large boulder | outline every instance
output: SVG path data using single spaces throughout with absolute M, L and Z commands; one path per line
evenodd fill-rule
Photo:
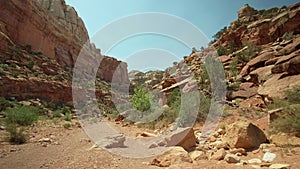
M 178 129 L 174 131 L 169 135 L 165 138 L 166 144 L 168 146 L 180 146 L 184 148 L 184 149 L 188 149 L 196 145 L 196 142 L 197 140 L 194 134 L 193 128 L 189 127 L 185 128 L 178 128 Z
M 172 165 L 176 165 L 184 163 L 191 163 L 193 162 L 189 155 L 187 151 L 186 151 L 181 147 L 176 146 L 171 148 L 169 150 L 158 156 L 157 156 L 152 160 L 151 165 L 155 165 L 161 167 L 168 167 Z
M 223 141 L 228 143 L 231 148 L 242 148 L 249 149 L 257 147 L 262 143 L 266 142 L 268 140 L 267 139 L 263 131 L 261 130 L 256 126 L 249 122 L 239 121 L 228 127 L 226 133 L 223 137 Z
M 285 74 L 273 74 L 267 81 L 262 84 L 264 85 L 259 86 L 258 91 L 257 91 L 259 95 L 263 96 L 272 97 L 270 98 L 278 97 L 283 98 L 285 94 L 284 91 L 290 89 L 294 86 L 300 85 L 300 75 L 285 76 Z
M 300 67 L 300 52 L 296 52 L 282 57 L 275 63 L 275 65 L 271 70 L 273 74 L 280 73 L 288 72 L 286 73 L 290 74 L 299 74 L 300 72 L 299 65 Z

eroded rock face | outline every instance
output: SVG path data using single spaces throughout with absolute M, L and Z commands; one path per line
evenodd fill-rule
M 239 121 L 229 126 L 223 138 L 223 141 L 228 143 L 232 148 L 242 148 L 249 149 L 257 147 L 262 143 L 266 142 L 268 140 L 267 139 L 263 131 L 261 130 L 256 126 L 251 123 L 247 122 Z
M 251 7 L 247 4 L 245 4 L 238 12 L 238 17 L 241 18 L 245 17 L 249 17 L 256 14 L 258 12 L 253 8 Z
M 247 18 L 249 14 L 255 13 L 255 10 L 251 9 L 251 7 L 244 6 L 239 12 L 239 20 L 243 20 L 242 18 L 246 17 L 245 21 L 252 23 L 248 23 L 248 26 L 240 26 L 235 30 L 231 32 L 226 34 L 218 40 L 216 44 L 225 46 L 229 46 L 229 42 L 234 42 L 235 46 L 240 46 L 244 45 L 248 42 L 257 45 L 263 45 L 268 43 L 273 42 L 278 38 L 282 36 L 284 33 L 293 31 L 297 35 L 300 31 L 300 9 L 299 5 L 292 8 L 287 11 L 281 12 L 274 17 L 270 18 L 262 18 L 253 22 L 251 18 Z M 235 22 L 232 23 L 235 24 Z
M 4 1 L 6 0 L 1 0 L 0 15 L 1 32 L 8 38 L 11 43 L 5 43 L 1 48 L 0 54 L 7 54 L 10 45 L 30 46 L 33 52 L 40 52 L 49 57 L 56 60 L 64 69 L 69 68 L 73 68 L 77 58 L 84 44 L 88 49 L 91 56 L 99 55 L 102 63 L 99 69 L 98 76 L 102 79 L 109 81 L 111 81 L 113 77 L 116 73 L 115 82 L 128 82 L 127 68 L 127 64 L 111 58 L 100 55 L 100 52 L 93 44 L 90 44 L 87 31 L 81 18 L 77 14 L 74 8 L 65 4 L 64 0 L 21 0 L 23 1 L 16 0 Z M 1 30 L 6 30 L 5 32 Z

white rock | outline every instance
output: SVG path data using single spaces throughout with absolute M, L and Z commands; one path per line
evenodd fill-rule
M 268 168 L 273 169 L 289 169 L 290 167 L 290 165 L 288 164 L 273 164 Z
M 262 160 L 265 162 L 270 162 L 274 161 L 275 157 L 276 159 L 276 154 L 268 152 L 267 151 L 264 155 Z
M 261 160 L 257 158 L 254 158 L 247 161 L 249 162 L 247 163 L 252 164 L 259 164 L 263 162 Z

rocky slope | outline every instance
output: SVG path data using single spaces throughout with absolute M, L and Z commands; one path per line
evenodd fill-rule
M 71 93 L 71 84 L 72 70 L 76 60 L 84 44 L 88 52 L 84 56 L 87 62 L 96 58 L 101 61 L 97 74 L 100 79 L 99 84 L 103 80 L 108 82 L 112 81 L 113 75 L 116 82 L 128 82 L 127 68 L 127 64 L 110 57 L 100 55 L 100 50 L 95 47 L 95 45 L 90 43 L 87 31 L 82 20 L 77 14 L 73 7 L 69 6 L 62 0 L 33 0 L 35 1 L 27 0 L 22 1 L 16 0 L 0 0 L 0 48 L 2 73 L 0 82 L 2 87 L 1 95 L 6 97 L 15 96 L 23 99 L 29 97 L 36 97 L 64 102 L 72 100 Z

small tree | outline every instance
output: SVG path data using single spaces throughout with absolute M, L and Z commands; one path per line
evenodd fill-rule
M 148 88 L 141 86 L 134 88 L 134 94 L 130 100 L 134 108 L 138 110 L 143 112 L 149 110 L 151 106 L 150 99 L 150 92 Z

